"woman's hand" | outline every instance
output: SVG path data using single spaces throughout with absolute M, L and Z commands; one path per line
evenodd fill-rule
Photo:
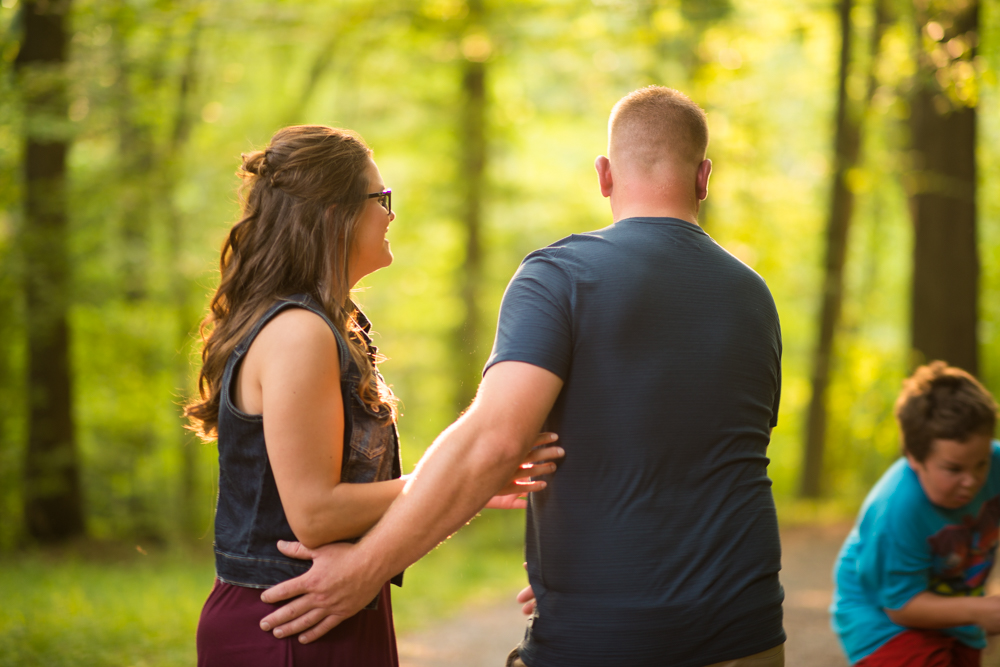
M 530 584 L 520 591 L 516 597 L 517 602 L 522 603 L 522 613 L 526 615 L 531 615 L 534 611 L 536 604 L 535 594 Z M 527 565 L 526 561 L 523 565 L 526 571 L 527 569 Z
M 526 615 L 530 615 L 533 613 L 535 606 L 535 596 L 532 587 L 529 585 L 521 590 L 516 597 L 517 602 L 522 603 L 522 613 Z
M 525 498 L 528 493 L 543 490 L 547 486 L 545 481 L 531 481 L 531 477 L 538 477 L 554 473 L 557 467 L 553 459 L 560 459 L 566 454 L 560 446 L 549 446 L 559 438 L 556 433 L 541 433 L 511 481 L 490 500 L 485 507 L 493 509 L 524 509 L 527 505 Z

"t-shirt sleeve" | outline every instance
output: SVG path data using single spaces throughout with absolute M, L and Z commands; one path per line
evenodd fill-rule
M 859 577 L 862 583 L 869 591 L 873 591 L 876 604 L 884 609 L 897 610 L 903 607 L 915 596 L 929 589 L 931 571 L 933 559 L 926 537 L 926 531 L 919 528 L 919 509 L 913 507 L 911 512 L 900 511 L 883 513 L 867 528 L 866 545 L 858 560 Z
M 782 348 L 782 343 L 780 330 L 780 326 L 776 332 L 776 351 L 777 355 L 776 364 L 776 387 L 772 404 L 772 415 L 770 425 L 772 429 L 777 426 L 782 383 L 782 370 L 781 366 Z
M 506 289 L 501 305 L 494 348 L 484 370 L 501 361 L 516 361 L 525 362 L 548 370 L 566 381 L 569 372 L 573 347 L 571 309 L 573 282 L 565 266 L 542 250 L 526 257 Z
M 991 465 L 986 485 L 988 489 L 987 493 L 988 497 L 992 497 L 993 495 L 1000 494 L 1000 441 L 995 439 L 992 441 L 991 458 Z

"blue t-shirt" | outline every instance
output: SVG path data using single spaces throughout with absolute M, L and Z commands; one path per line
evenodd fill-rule
M 852 664 L 871 654 L 888 641 L 907 629 L 892 622 L 883 609 L 899 610 L 917 594 L 927 591 L 950 596 L 981 596 L 995 557 L 1000 519 L 1000 445 L 994 440 L 989 474 L 986 482 L 973 501 L 962 508 L 951 510 L 936 506 L 929 501 L 915 473 L 903 457 L 894 463 L 871 490 L 863 505 L 857 522 L 842 548 L 834 569 L 835 589 L 831 610 L 833 626 Z M 942 630 L 972 648 L 984 648 L 986 644 L 984 631 L 975 625 L 949 628 Z
M 545 425 L 558 434 L 567 454 L 544 491 L 531 494 L 527 520 L 526 561 L 538 604 L 519 652 L 531 667 L 698 666 L 751 655 L 783 643 L 779 536 L 765 453 L 779 407 L 781 342 L 777 312 L 766 284 L 755 272 L 721 248 L 698 225 L 672 218 L 631 218 L 596 232 L 574 235 L 527 256 L 503 296 L 495 347 L 487 366 L 507 360 L 526 362 L 556 373 L 565 382 Z

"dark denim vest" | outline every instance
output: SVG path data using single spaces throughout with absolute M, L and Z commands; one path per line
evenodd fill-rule
M 310 568 L 312 562 L 289 558 L 278 552 L 277 540 L 296 541 L 282 506 L 266 450 L 262 416 L 245 414 L 232 403 L 232 386 L 240 364 L 262 327 L 280 312 L 289 308 L 304 308 L 322 317 L 333 331 L 338 345 L 345 424 L 341 481 L 352 483 L 383 481 L 400 477 L 401 467 L 396 425 L 386 409 L 374 413 L 361 399 L 358 392 L 360 373 L 343 338 L 315 300 L 306 295 L 295 295 L 279 301 L 266 312 L 234 350 L 227 362 L 222 383 L 218 424 L 219 486 L 215 524 L 216 573 L 223 582 L 253 588 L 266 588 L 302 574 Z M 370 324 L 359 310 L 358 317 L 367 343 Z M 400 574 L 392 583 L 402 584 Z M 377 350 L 369 345 L 372 358 Z

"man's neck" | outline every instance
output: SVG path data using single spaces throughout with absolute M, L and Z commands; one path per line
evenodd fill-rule
M 698 226 L 697 213 L 686 206 L 674 206 L 666 204 L 655 204 L 642 202 L 636 203 L 624 204 L 620 206 L 612 206 L 613 220 L 617 222 L 624 219 L 640 217 L 647 218 L 673 218 L 686 221 Z

